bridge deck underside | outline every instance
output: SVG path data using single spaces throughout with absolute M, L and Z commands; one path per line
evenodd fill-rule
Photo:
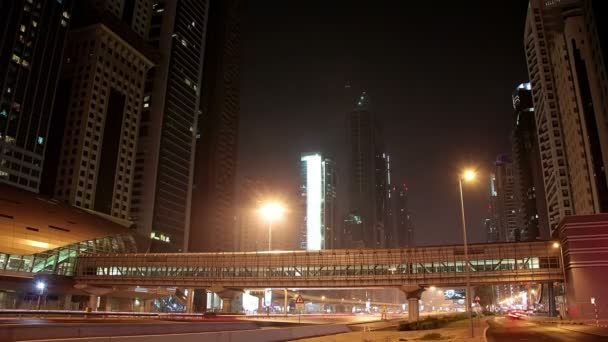
M 465 283 L 468 273 L 472 284 L 510 283 L 558 281 L 562 278 L 558 252 L 548 241 L 533 242 L 471 245 L 468 268 L 461 246 L 424 247 L 404 249 L 352 250 L 329 250 L 310 252 L 302 251 L 259 253 L 203 253 L 157 254 L 93 255 L 80 256 L 77 261 L 76 278 L 78 282 L 94 285 L 131 285 L 164 286 L 214 287 L 385 287 L 415 285 L 460 285 Z

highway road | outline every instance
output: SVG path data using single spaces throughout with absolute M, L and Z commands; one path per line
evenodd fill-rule
M 488 342 L 515 342 L 526 341 L 531 342 L 535 341 L 550 342 L 583 341 L 581 342 L 602 341 L 608 341 L 608 330 L 591 327 L 575 326 L 542 325 L 523 320 L 514 320 L 501 317 L 489 321 L 489 327 L 486 335 Z M 599 336 L 592 333 L 596 333 L 605 336 Z

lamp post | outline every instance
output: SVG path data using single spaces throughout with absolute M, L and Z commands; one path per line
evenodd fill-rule
M 271 251 L 272 249 L 272 223 L 276 220 L 280 219 L 284 215 L 285 209 L 280 203 L 276 202 L 269 202 L 261 207 L 259 210 L 260 214 L 263 218 L 267 220 L 268 224 L 268 250 Z
M 567 283 L 565 267 L 563 249 L 561 243 L 557 242 L 554 242 L 552 246 L 554 247 L 552 248 L 559 248 L 560 252 L 560 262 L 562 271 L 563 281 L 563 292 L 564 308 L 567 313 Z M 564 314 L 566 313 L 561 313 L 559 314 L 565 318 L 566 318 Z
M 465 214 L 463 196 L 463 189 L 462 185 L 463 181 L 468 182 L 474 181 L 476 177 L 475 171 L 468 169 L 463 172 L 459 177 L 460 202 L 461 206 L 462 225 L 465 262 L 466 266 L 464 270 L 466 273 L 465 277 L 466 279 L 466 287 L 465 291 L 466 295 L 465 301 L 466 309 L 467 314 L 469 323 L 469 336 L 472 338 L 474 335 L 471 308 L 470 274 L 471 269 L 470 268 L 468 252 L 467 234 L 466 227 Z

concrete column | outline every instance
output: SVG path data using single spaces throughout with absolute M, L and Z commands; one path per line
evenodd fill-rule
M 64 296 L 64 300 L 63 309 L 66 310 L 72 310 L 72 296 L 71 294 L 67 294 Z
M 93 311 L 97 311 L 98 309 L 99 296 L 94 295 L 90 295 L 89 298 L 88 304 L 87 306 Z
M 413 322 L 419 322 L 419 301 L 423 292 L 424 292 L 424 288 L 412 288 L 402 287 L 400 291 L 404 292 L 408 301 L 408 321 Z
M 222 312 L 225 313 L 230 313 L 232 309 L 232 298 L 230 297 L 222 297 Z
M 408 321 L 410 322 L 414 322 L 412 321 L 418 322 L 419 320 L 419 299 L 415 297 L 411 298 L 408 298 Z
M 257 314 L 259 315 L 264 313 L 264 296 L 259 296 L 258 299 L 258 307 Z
M 144 300 L 144 305 L 143 303 L 144 311 L 145 312 L 152 312 L 153 310 L 153 304 L 154 300 L 152 299 L 146 299 L 148 300 Z
M 547 285 L 548 289 L 547 293 L 548 299 L 547 297 L 549 309 L 549 314 L 552 318 L 553 317 L 557 315 L 556 308 L 555 296 L 553 282 L 549 282 Z
M 107 312 L 111 311 L 111 298 L 108 296 L 104 297 L 105 300 L 104 311 L 108 311 Z
M 187 292 L 186 297 L 186 313 L 193 313 L 194 311 L 194 290 L 192 289 L 186 289 Z

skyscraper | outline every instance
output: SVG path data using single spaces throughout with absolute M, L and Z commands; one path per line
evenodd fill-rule
M 389 194 L 389 211 L 387 225 L 391 233 L 387 235 L 387 240 L 386 247 L 390 248 L 407 247 L 411 247 L 415 245 L 414 240 L 414 231 L 412 214 L 409 210 L 408 203 L 409 190 L 405 183 L 398 185 L 392 185 Z
M 496 190 L 497 195 L 496 200 L 497 226 L 500 238 L 506 241 L 521 241 L 520 230 L 521 224 L 519 219 L 517 203 L 515 199 L 515 182 L 512 158 L 506 154 L 502 154 L 498 156 L 495 164 Z
M 484 227 L 486 231 L 487 237 L 487 242 L 496 242 L 500 241 L 500 233 L 498 228 L 499 224 L 499 218 L 497 209 L 498 201 L 498 196 L 496 182 L 496 176 L 493 172 L 490 176 L 490 188 L 488 210 L 488 217 L 484 221 Z
M 176 1 L 152 0 L 152 15 L 148 37 L 149 42 L 160 50 L 160 61 L 154 71 L 149 101 L 150 113 L 144 117 L 142 125 L 145 129 L 140 135 L 140 142 L 137 153 L 136 169 L 141 171 L 135 179 L 136 191 L 133 215 L 140 233 L 153 238 L 150 251 L 187 251 L 190 230 L 192 186 L 194 173 L 194 161 L 198 119 L 201 113 L 199 96 L 202 86 L 202 78 L 205 37 L 209 8 L 209 2 L 205 0 L 182 0 Z
M 145 79 L 148 70 L 154 65 L 155 53 L 144 45 L 144 40 L 131 29 L 131 23 L 121 21 L 122 13 L 107 14 L 102 2 L 80 2 L 74 12 L 80 15 L 69 32 L 62 75 L 62 94 L 66 95 L 65 108 L 57 108 L 57 116 L 65 116 L 54 197 L 77 206 L 124 220 L 131 220 L 131 197 L 133 190 L 133 172 L 139 125 L 141 117 Z M 146 14 L 137 12 L 138 20 L 145 20 Z
M 525 28 L 524 43 L 528 68 L 532 90 L 540 153 L 547 207 L 548 222 L 552 235 L 563 216 L 574 214 L 571 202 L 571 194 L 565 155 L 564 143 L 553 75 L 549 58 L 549 46 L 550 42 L 549 31 L 545 24 L 545 18 L 541 11 L 544 5 L 538 0 L 532 0 L 528 9 Z
M 523 83 L 517 87 L 512 96 L 514 112 L 513 127 L 511 134 L 513 165 L 515 184 L 515 197 L 520 232 L 521 240 L 525 241 L 540 238 L 549 239 L 549 233 L 546 215 L 546 202 L 544 196 L 544 188 L 542 178 L 540 160 L 534 115 L 534 109 L 532 102 L 531 88 L 529 83 Z
M 203 84 L 201 96 L 201 113 L 198 120 L 198 132 L 197 136 L 190 239 L 189 251 L 202 251 L 211 250 L 232 251 L 236 248 L 233 242 L 236 235 L 234 227 L 235 207 L 235 186 L 239 113 L 240 65 L 240 27 L 244 1 L 240 0 L 210 0 L 209 15 L 205 45 L 205 57 L 203 69 Z
M 350 178 L 349 187 L 350 213 L 361 220 L 362 234 L 360 242 L 367 248 L 375 248 L 382 247 L 385 242 L 384 227 L 384 222 L 386 218 L 386 199 L 388 192 L 386 157 L 383 147 L 379 125 L 375 117 L 369 110 L 369 99 L 365 91 L 358 99 L 356 107 L 348 116 L 348 121 L 350 156 L 350 167 L 349 174 Z M 353 234 L 353 243 L 359 244 L 356 239 L 358 234 Z
M 74 2 L 70 0 L 60 1 L 30 0 L 0 1 L 0 182 L 9 184 L 34 192 L 39 191 L 43 166 L 47 143 L 48 131 L 63 59 L 63 52 Z
M 302 181 L 301 190 L 301 197 L 303 201 L 305 216 L 304 214 L 303 226 L 301 230 L 301 248 L 308 250 L 333 249 L 337 247 L 336 196 L 336 186 L 337 180 L 335 166 L 332 160 L 323 157 L 318 153 L 306 153 L 301 156 L 301 177 Z
M 549 1 L 532 0 L 529 7 L 525 32 L 526 55 L 531 79 L 535 118 L 547 205 L 548 221 L 552 234 L 561 219 L 567 215 L 596 213 L 608 210 L 608 186 L 605 169 L 608 153 L 608 132 L 605 128 L 607 107 L 605 97 L 607 90 L 604 61 L 601 55 L 601 24 L 596 15 L 607 7 L 600 2 L 588 1 Z

